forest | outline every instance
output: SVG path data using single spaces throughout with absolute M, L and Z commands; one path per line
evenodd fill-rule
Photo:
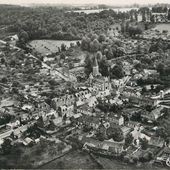
M 111 9 L 102 11 L 99 13 L 93 13 L 89 14 L 81 13 L 70 12 L 68 8 L 62 8 L 62 9 L 55 7 L 33 7 L 35 8 L 27 7 L 15 6 L 5 5 L 1 5 L 0 12 L 0 26 L 1 24 L 0 30 L 5 30 L 6 33 L 20 33 L 24 31 L 28 33 L 29 40 L 38 39 L 44 39 L 67 40 L 80 40 L 86 33 L 91 32 L 97 34 L 106 33 L 109 26 L 121 20 L 125 20 L 131 18 L 132 12 L 119 12 L 117 13 Z

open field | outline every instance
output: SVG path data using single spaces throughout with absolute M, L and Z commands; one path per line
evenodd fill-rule
M 58 47 L 61 47 L 61 44 L 65 44 L 67 46 L 65 47 L 70 47 L 70 43 L 74 43 L 75 45 L 76 41 L 72 41 L 56 40 L 34 40 L 30 42 L 30 45 L 37 51 L 42 54 L 45 54 L 58 52 Z
M 81 151 L 76 151 L 76 150 L 72 152 L 69 152 L 71 153 L 65 155 L 65 156 L 55 160 L 41 167 L 43 169 L 57 169 L 55 168 L 60 169 L 94 169 L 99 168 L 97 164 L 93 161 L 89 155 L 89 154 L 86 153 Z
M 163 30 L 167 30 L 170 34 L 170 24 L 157 24 L 155 28 L 153 29 L 156 29 L 160 31 L 161 33 Z

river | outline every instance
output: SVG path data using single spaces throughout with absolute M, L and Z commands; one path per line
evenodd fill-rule
M 72 11 L 75 12 L 79 13 L 83 12 L 87 14 L 94 13 L 98 13 L 104 10 L 104 9 L 93 9 L 91 10 L 76 10 Z M 108 8 L 110 9 L 106 9 L 107 10 L 111 9 L 115 11 L 116 12 L 127 12 L 133 9 L 136 10 L 138 10 L 138 8 Z

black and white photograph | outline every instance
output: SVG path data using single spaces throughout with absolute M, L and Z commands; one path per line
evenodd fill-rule
M 22 169 L 91 170 L 95 169 L 128 170 L 170 170 L 170 0 L 66 0 L 0 0 L 0 169 Z

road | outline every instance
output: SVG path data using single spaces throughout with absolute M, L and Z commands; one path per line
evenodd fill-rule
M 13 129 L 10 130 L 2 134 L 0 134 L 0 138 L 1 140 L 10 136 L 13 131 L 15 135 L 17 135 L 21 132 L 23 132 L 27 130 L 28 126 L 29 125 L 23 125 L 25 126 L 18 127 L 18 128 L 13 130 Z
M 49 70 L 53 70 L 58 77 L 60 77 L 60 78 L 65 80 L 66 81 L 76 81 L 76 77 L 74 77 L 71 73 L 68 78 L 67 76 L 66 76 L 61 73 L 57 70 L 55 69 L 56 70 L 53 69 L 48 65 L 37 58 L 31 54 L 29 54 L 29 57 L 34 58 L 36 60 L 41 61 L 43 67 L 49 69 Z

